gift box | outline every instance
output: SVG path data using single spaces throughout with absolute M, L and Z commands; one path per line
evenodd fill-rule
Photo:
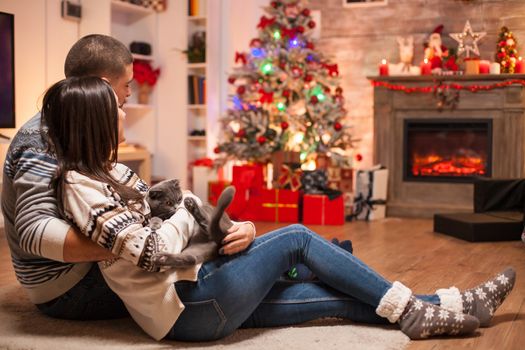
M 311 171 L 304 171 L 301 177 L 301 181 L 302 187 L 305 193 L 320 193 L 328 188 L 328 180 L 327 175 L 325 170 L 318 169 Z
M 259 221 L 284 222 L 288 222 L 295 223 L 299 222 L 299 212 L 298 208 L 299 200 L 299 191 L 272 189 L 263 189 L 260 194 L 260 196 L 255 196 L 253 203 L 261 205 L 254 220 Z
M 245 221 L 258 221 L 258 212 L 261 207 L 261 192 L 265 188 L 253 189 L 242 187 L 236 186 L 236 191 L 233 199 L 226 211 L 230 217 L 234 220 Z
M 345 212 L 344 199 L 342 195 L 330 200 L 327 195 L 305 194 L 303 197 L 303 224 L 320 225 L 343 225 L 345 221 Z
M 193 193 L 202 200 L 208 199 L 208 184 L 210 181 L 214 181 L 218 180 L 218 173 L 217 169 L 212 167 L 212 164 L 203 161 L 197 160 L 192 167 L 193 187 Z
M 231 184 L 229 181 L 222 181 L 219 180 L 215 181 L 209 181 L 208 184 L 208 203 L 214 206 L 217 204 L 217 201 L 220 195 L 225 188 Z
M 360 220 L 370 220 L 381 219 L 386 216 L 386 203 L 387 195 L 388 173 L 388 169 L 378 165 L 370 169 L 364 170 L 358 170 L 356 174 L 356 184 L 354 202 L 354 217 Z
M 295 191 L 299 190 L 302 186 L 301 181 L 302 171 L 299 164 L 295 165 L 281 164 L 279 175 L 278 179 L 274 185 L 275 188 L 283 189 L 287 189 Z
M 232 183 L 237 188 L 260 189 L 265 187 L 264 172 L 264 166 L 261 164 L 246 164 L 248 165 L 233 166 Z

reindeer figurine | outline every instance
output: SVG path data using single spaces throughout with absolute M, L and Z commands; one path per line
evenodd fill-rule
M 397 36 L 397 42 L 399 47 L 400 63 L 393 65 L 393 75 L 420 75 L 420 68 L 412 65 L 414 54 L 414 40 L 413 36 L 403 37 Z

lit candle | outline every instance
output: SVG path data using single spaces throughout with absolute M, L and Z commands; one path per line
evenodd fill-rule
M 382 76 L 388 76 L 389 74 L 389 69 L 388 64 L 386 59 L 383 59 L 381 62 L 380 66 L 379 64 L 379 75 Z
M 421 64 L 420 66 L 421 68 L 421 75 L 431 75 L 432 67 L 431 69 L 431 64 L 429 60 L 425 58 Z
M 496 62 L 494 62 L 490 64 L 490 74 L 500 74 L 501 68 L 500 63 Z
M 481 60 L 479 63 L 479 73 L 482 74 L 489 74 L 490 70 L 490 62 L 487 60 Z
M 520 74 L 525 73 L 525 65 L 523 61 L 521 56 L 517 59 L 519 60 L 516 60 L 514 72 L 516 74 Z

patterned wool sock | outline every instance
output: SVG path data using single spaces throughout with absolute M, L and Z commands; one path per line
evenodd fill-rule
M 513 268 L 509 267 L 495 276 L 491 279 L 473 288 L 466 290 L 462 293 L 455 287 L 437 290 L 436 293 L 440 297 L 441 307 L 456 312 L 460 311 L 466 314 L 474 316 L 479 319 L 481 327 L 488 327 L 494 313 L 503 302 L 512 290 L 515 283 L 516 274 Z
M 398 282 L 394 282 L 393 286 L 385 294 L 381 300 L 376 312 L 380 316 L 388 318 L 391 323 L 398 322 L 402 332 L 406 334 L 409 338 L 414 340 L 427 338 L 431 336 L 442 335 L 461 335 L 471 333 L 479 327 L 479 321 L 475 317 L 459 313 L 451 312 L 440 307 L 423 301 L 414 297 L 408 288 Z

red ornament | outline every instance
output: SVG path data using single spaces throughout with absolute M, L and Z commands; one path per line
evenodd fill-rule
M 236 78 L 232 76 L 231 75 L 228 79 L 228 83 L 230 84 L 234 84 L 236 80 Z
M 288 98 L 289 98 L 291 92 L 289 91 L 291 90 L 285 89 L 287 90 L 283 90 L 282 95 L 283 97 Z
M 259 91 L 260 95 L 261 93 L 259 101 L 262 103 L 272 103 L 273 101 L 273 91 L 269 92 L 268 92 L 261 88 Z
M 245 129 L 240 129 L 237 133 L 237 137 L 241 138 L 245 136 L 246 136 L 246 132 Z
M 238 61 L 241 61 L 243 65 L 246 65 L 247 61 L 245 54 L 243 53 L 236 52 L 235 55 L 235 63 L 238 63 Z
M 264 136 L 260 136 L 257 138 L 257 142 L 261 145 L 263 145 L 266 141 L 266 137 Z
M 314 44 L 311 42 L 307 42 L 306 44 L 306 48 L 312 50 L 314 49 Z
M 317 96 L 314 95 L 310 97 L 310 102 L 314 105 L 318 103 L 318 99 Z
M 305 32 L 305 28 L 302 26 L 298 26 L 296 29 L 297 32 L 302 34 L 303 33 Z
M 271 4 L 272 7 L 276 9 L 279 5 L 280 3 L 276 1 L 272 1 Z
M 242 95 L 244 94 L 246 90 L 245 86 L 239 86 L 237 89 L 237 93 L 238 95 Z
M 359 162 L 363 160 L 363 156 L 360 154 L 356 154 L 356 157 L 355 157 L 358 162 Z
M 281 128 L 283 131 L 287 129 L 288 129 L 289 125 L 286 121 L 282 121 L 284 122 L 281 122 Z
M 337 95 L 342 95 L 343 91 L 344 90 L 340 87 L 337 87 L 335 91 Z
M 262 42 L 261 41 L 260 39 L 256 38 L 255 38 L 251 40 L 249 46 L 252 47 L 257 47 L 257 48 L 261 47 Z
M 328 70 L 328 74 L 333 77 L 338 76 L 339 74 L 338 69 L 338 65 L 336 64 L 324 64 L 324 67 Z
M 216 147 L 215 147 L 213 151 L 214 151 L 215 154 L 217 154 L 221 152 L 221 150 L 219 146 L 218 146 Z
M 338 122 L 335 122 L 334 124 L 334 128 L 336 131 L 340 131 L 342 128 L 342 124 Z
M 332 92 L 331 91 L 330 87 L 325 86 L 324 88 L 324 92 L 328 94 Z
M 262 16 L 258 25 L 257 24 L 257 28 L 259 28 L 263 30 L 268 26 L 269 26 L 275 23 L 275 18 L 268 18 L 264 16 Z
M 296 66 L 292 68 L 292 73 L 294 77 L 295 78 L 296 78 L 300 77 L 303 73 L 302 69 Z
M 305 15 L 307 18 L 310 14 L 310 10 L 308 8 L 304 8 L 306 9 L 303 9 L 302 13 L 304 17 Z
M 315 28 L 316 25 L 315 21 L 312 20 L 308 22 L 308 27 L 311 29 Z
M 308 74 L 304 77 L 304 81 L 307 82 L 311 82 L 313 79 L 312 75 Z

